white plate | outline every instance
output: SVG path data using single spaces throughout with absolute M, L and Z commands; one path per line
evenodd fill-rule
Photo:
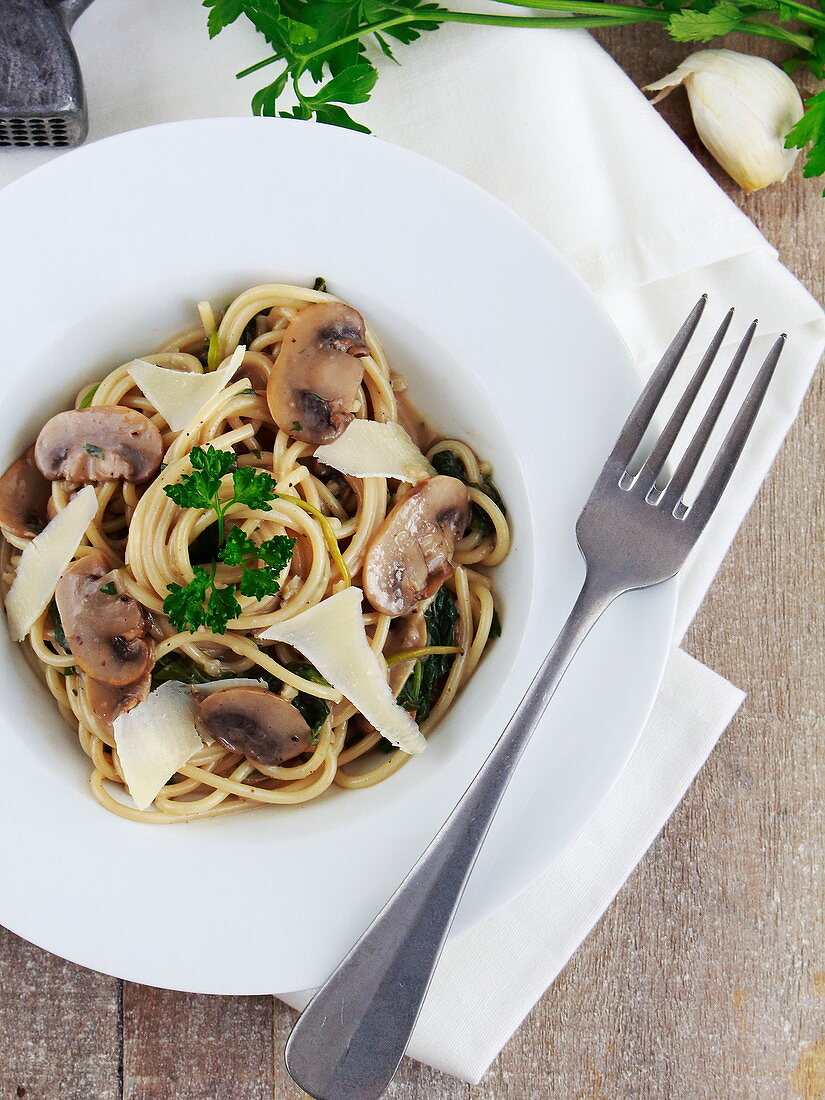
M 505 629 L 425 753 L 384 784 L 361 792 L 334 791 L 316 803 L 169 828 L 143 826 L 111 817 L 87 790 L 88 763 L 6 631 L 0 632 L 0 836 L 0 921 L 18 934 L 72 961 L 131 980 L 197 992 L 244 994 L 284 991 L 316 985 L 328 974 L 424 849 L 496 738 L 569 610 L 584 573 L 573 535 L 576 516 L 639 386 L 626 350 L 605 314 L 567 265 L 535 232 L 482 190 L 425 159 L 371 138 L 320 125 L 245 118 L 174 123 L 110 138 L 54 161 L 0 193 L 4 352 L 0 364 L 1 470 L 78 388 L 187 323 L 201 297 L 217 302 L 259 281 L 309 282 L 319 273 L 376 326 L 421 407 L 440 428 L 464 437 L 492 461 L 512 517 L 514 552 L 497 575 Z M 618 600 L 594 631 L 564 681 L 505 798 L 462 906 L 456 929 L 476 923 L 526 887 L 583 826 L 629 757 L 655 696 L 671 636 L 675 589 L 662 586 Z

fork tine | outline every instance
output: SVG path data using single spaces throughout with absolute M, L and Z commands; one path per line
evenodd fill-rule
M 753 321 L 746 332 L 733 356 L 727 371 L 673 475 L 665 489 L 657 505 L 668 511 L 674 512 L 694 472 L 737 376 L 748 350 L 758 323 Z
M 713 363 L 726 334 L 735 310 L 731 308 L 720 325 L 700 363 L 689 382 L 655 445 L 639 471 L 631 490 L 646 496 L 654 486 L 657 478 L 669 454 L 688 413 Z
M 706 293 L 698 300 L 665 353 L 642 392 L 637 402 L 624 425 L 608 460 L 609 463 L 619 463 L 623 472 L 635 452 L 651 421 L 654 412 L 694 333 L 707 301 Z
M 698 533 L 703 529 L 713 512 L 727 485 L 747 440 L 770 383 L 787 338 L 783 333 L 775 342 L 762 365 L 712 465 L 705 481 L 694 503 L 688 511 L 686 519 Z

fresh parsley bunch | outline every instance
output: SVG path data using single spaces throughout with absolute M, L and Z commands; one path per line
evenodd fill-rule
M 291 559 L 296 540 L 287 536 L 276 536 L 258 545 L 239 527 L 232 528 L 227 537 L 225 530 L 225 514 L 233 505 L 241 504 L 253 510 L 269 511 L 276 495 L 272 475 L 251 467 L 237 467 L 237 456 L 231 451 L 218 450 L 211 446 L 206 448 L 194 447 L 189 457 L 193 471 L 174 484 L 164 487 L 165 492 L 175 504 L 182 508 L 194 508 L 214 512 L 218 531 L 216 559 L 209 565 L 195 565 L 193 578 L 187 585 L 170 584 L 162 609 L 179 632 L 187 629 L 192 633 L 203 626 L 215 633 L 225 633 L 228 622 L 242 614 L 237 593 L 259 599 L 278 593 L 280 574 Z M 216 580 L 218 562 L 241 567 L 240 582 L 218 587 Z M 219 497 L 224 477 L 232 473 L 233 495 L 224 502 Z
M 706 42 L 732 31 L 770 38 L 795 47 L 795 54 L 784 66 L 790 71 L 804 66 L 819 80 L 825 77 L 825 0 L 810 4 L 797 0 L 643 0 L 642 4 L 586 0 L 501 0 L 502 14 L 455 11 L 424 0 L 202 0 L 209 10 L 208 29 L 211 38 L 244 15 L 268 41 L 273 54 L 239 73 L 240 78 L 270 65 L 281 65 L 277 78 L 253 95 L 253 113 L 315 121 L 370 132 L 349 114 L 348 107 L 368 101 L 379 74 L 366 50 L 375 45 L 389 60 L 396 61 L 393 43 L 407 44 L 447 22 L 541 28 L 609 27 L 641 23 L 657 23 L 674 39 L 681 42 Z M 808 113 L 790 132 L 787 145 L 800 148 L 813 141 L 804 173 L 809 176 L 825 173 L 825 92 L 807 101 Z M 506 13 L 510 7 L 531 8 L 544 14 L 535 16 Z M 287 105 L 282 105 L 285 94 L 291 98 Z

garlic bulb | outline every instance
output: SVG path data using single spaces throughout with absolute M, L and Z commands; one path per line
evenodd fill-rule
M 786 178 L 800 150 L 784 148 L 785 136 L 803 114 L 803 105 L 797 89 L 787 74 L 768 60 L 724 49 L 708 49 L 691 54 L 671 74 L 647 86 L 645 90 L 660 91 L 654 103 L 682 83 L 686 88 L 696 129 L 702 142 L 727 173 L 749 193 Z

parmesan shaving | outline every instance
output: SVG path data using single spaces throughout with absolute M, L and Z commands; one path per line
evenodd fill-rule
M 161 685 L 137 706 L 116 718 L 113 724 L 116 747 L 121 769 L 131 796 L 140 811 L 147 809 L 170 779 L 203 745 L 195 724 L 196 706 L 187 686 L 177 681 L 170 681 Z
M 246 348 L 242 345 L 236 349 L 227 365 L 209 373 L 199 373 L 175 370 L 158 366 L 139 359 L 130 363 L 127 369 L 134 382 L 163 417 L 172 431 L 180 431 L 193 421 L 203 407 L 217 395 L 229 382 L 243 361 Z
M 420 753 L 426 746 L 426 741 L 413 719 L 394 699 L 382 666 L 370 647 L 364 627 L 361 608 L 363 593 L 359 588 L 349 587 L 290 619 L 275 624 L 260 635 L 261 639 L 285 642 L 300 651 L 334 687 L 342 693 L 384 737 L 397 747 L 410 754 Z
M 359 477 L 385 477 L 414 484 L 435 474 L 435 470 L 401 425 L 395 422 L 381 423 L 372 420 L 354 419 L 338 439 L 316 449 L 315 457 L 327 465 L 343 473 Z
M 6 609 L 10 631 L 16 640 L 22 641 L 52 599 L 58 580 L 71 561 L 98 509 L 97 497 L 93 486 L 85 486 L 22 551 L 14 581 L 6 597 Z

